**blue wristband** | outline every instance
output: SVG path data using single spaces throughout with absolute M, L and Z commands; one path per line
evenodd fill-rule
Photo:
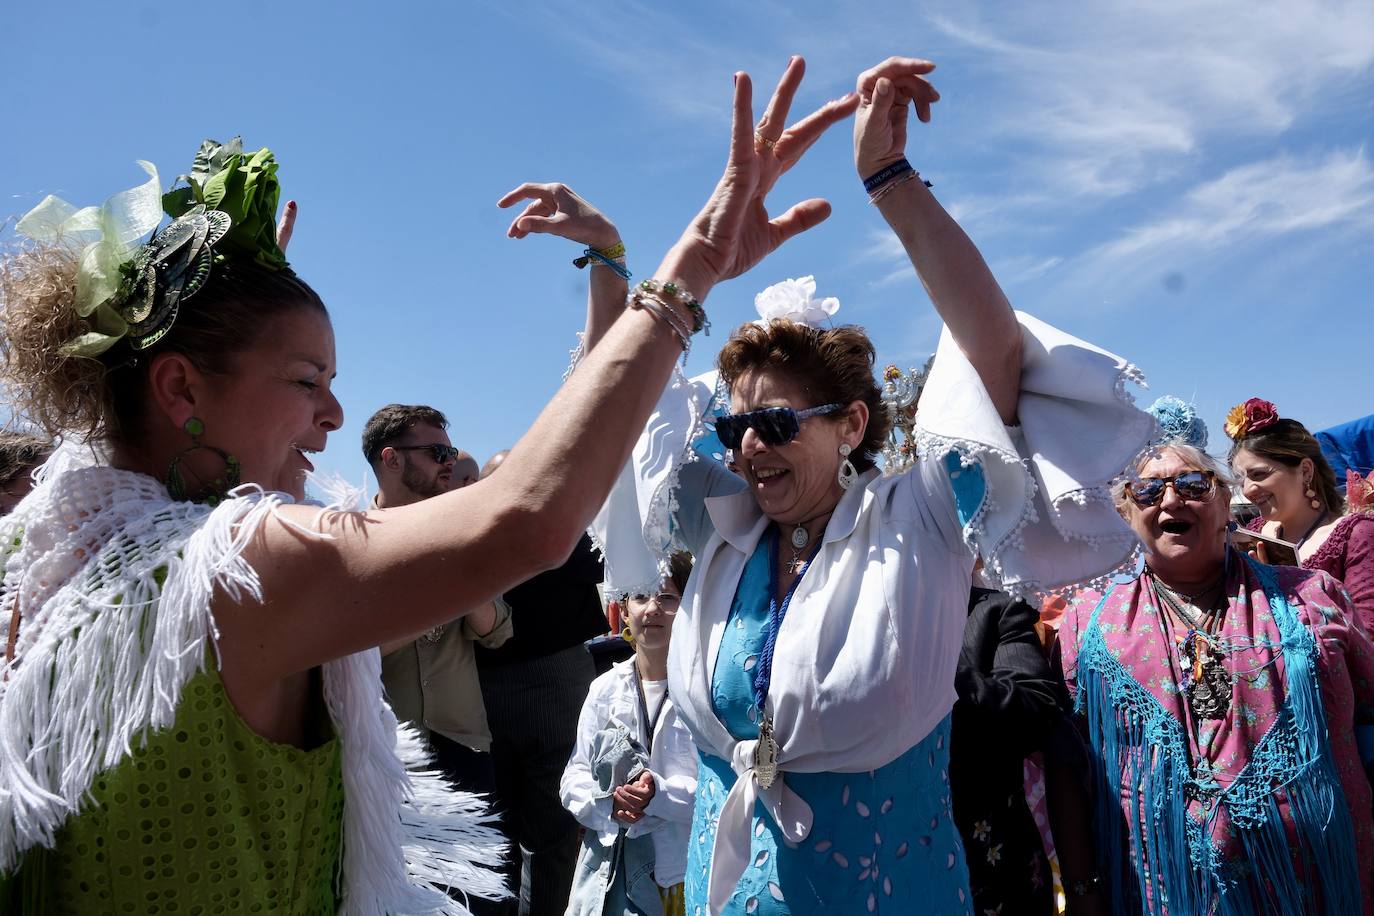
M 903 158 L 884 168 L 863 181 L 865 191 L 871 194 L 877 188 L 891 180 L 914 170 L 907 159 Z
M 628 268 L 615 260 L 606 256 L 596 249 L 588 248 L 583 251 L 582 257 L 574 260 L 574 265 L 580 268 L 585 266 L 590 261 L 596 261 L 611 269 L 620 277 L 627 282 L 631 279 L 632 275 Z

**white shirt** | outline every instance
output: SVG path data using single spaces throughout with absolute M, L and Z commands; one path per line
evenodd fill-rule
M 1018 427 L 1005 427 L 978 375 L 946 330 L 917 414 L 922 460 L 903 474 L 885 478 L 870 470 L 840 499 L 778 635 L 768 705 L 780 751 L 780 771 L 863 772 L 887 765 L 924 738 L 950 710 L 975 550 L 1006 589 L 1019 595 L 1105 575 L 1132 563 L 1139 543 L 1111 506 L 1108 485 L 1150 441 L 1156 423 L 1133 405 L 1123 386 L 1140 374 L 1123 360 L 1018 312 L 1024 340 Z M 753 775 L 754 740 L 735 741 L 713 712 L 710 687 L 721 637 L 744 566 L 770 523 L 751 494 L 718 465 L 689 460 L 710 380 L 670 386 L 593 531 L 606 548 L 608 586 L 612 592 L 660 576 L 670 546 L 664 532 L 693 551 L 697 561 L 675 627 L 669 662 L 669 690 L 700 749 L 727 760 L 739 777 L 721 812 L 711 867 L 710 909 L 718 911 L 748 862 L 752 803 L 761 799 L 789 842 L 802 842 L 811 830 L 811 809 L 780 778 L 764 791 Z M 961 519 L 951 486 L 975 485 Z M 954 454 L 963 462 L 951 471 L 945 457 Z
M 628 837 L 651 836 L 655 852 L 655 881 L 664 888 L 683 882 L 686 866 L 688 840 L 697 784 L 697 754 L 689 733 L 679 717 L 664 681 L 644 681 L 647 711 L 652 718 L 658 706 L 655 693 L 663 704 L 654 733 L 649 768 L 656 789 L 641 820 L 628 826 L 612 818 L 612 798 L 600 798 L 599 786 L 591 774 L 589 754 L 594 736 L 609 724 L 621 724 L 642 742 L 647 724 L 641 723 L 638 697 L 633 675 L 633 657 L 593 680 L 579 718 L 577 741 L 559 786 L 562 803 L 584 827 L 597 833 L 603 846 L 612 846 L 620 829 L 625 826 Z

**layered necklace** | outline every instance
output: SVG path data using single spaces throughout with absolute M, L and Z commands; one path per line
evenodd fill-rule
M 1226 603 L 1224 593 L 1224 575 L 1198 593 L 1189 595 L 1168 587 L 1151 571 L 1150 581 L 1160 607 L 1170 609 L 1187 630 L 1181 644 L 1183 687 L 1190 708 L 1199 719 L 1220 720 L 1226 717 L 1232 697 L 1232 676 L 1226 664 L 1227 653 L 1221 648 L 1218 633 Z

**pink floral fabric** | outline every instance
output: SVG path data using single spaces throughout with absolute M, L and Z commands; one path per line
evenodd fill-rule
M 1315 553 L 1301 564 L 1304 569 L 1325 571 L 1343 585 L 1349 593 L 1358 619 L 1368 633 L 1374 634 L 1374 514 L 1355 512 L 1341 518 L 1332 532 Z M 1264 519 L 1259 516 L 1246 526 L 1252 530 L 1262 530 Z
M 1182 691 L 1180 644 L 1186 632 L 1158 607 L 1145 575 L 1110 591 L 1097 620 L 1108 649 L 1133 679 L 1182 725 L 1195 772 L 1208 771 L 1225 788 L 1248 765 L 1253 751 L 1274 723 L 1286 696 L 1285 669 L 1278 628 L 1261 585 L 1242 562 L 1226 584 L 1232 599 L 1219 636 L 1232 647 L 1227 663 L 1233 674 L 1233 697 L 1227 716 L 1221 720 L 1195 720 Z M 1327 574 L 1290 567 L 1272 567 L 1285 598 L 1314 636 L 1318 647 L 1318 674 L 1333 758 L 1353 822 L 1365 914 L 1374 914 L 1374 811 L 1371 788 L 1356 747 L 1355 726 L 1374 724 L 1374 645 L 1360 623 L 1344 589 Z M 1059 634 L 1066 683 L 1076 698 L 1079 646 L 1102 595 L 1086 591 L 1066 612 Z M 1223 811 L 1214 838 L 1224 858 L 1238 854 L 1239 842 Z M 1196 799 L 1189 803 L 1190 815 L 1202 817 L 1205 802 Z M 1280 814 L 1292 830 L 1287 801 L 1278 798 Z M 1123 797 L 1123 810 L 1128 816 L 1140 801 Z

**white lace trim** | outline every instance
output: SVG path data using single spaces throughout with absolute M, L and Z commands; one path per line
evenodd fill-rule
M 1110 570 L 1084 581 L 1069 583 L 1047 583 L 1033 577 L 1016 582 L 1005 582 L 1004 552 L 1010 549 L 1026 550 L 1022 532 L 1041 519 L 1035 504 L 1038 488 L 1028 460 L 1017 454 L 979 442 L 940 435 L 916 429 L 917 447 L 925 460 L 943 460 L 951 451 L 959 454 L 961 466 L 981 465 L 984 455 L 993 455 L 1006 464 L 1020 464 L 1025 471 L 1025 490 L 1019 520 L 994 544 L 985 544 L 985 517 L 1000 507 L 992 499 L 992 487 L 986 484 L 984 497 L 963 530 L 965 543 L 983 558 L 986 573 L 998 587 L 1003 588 L 1016 598 L 1035 602 L 1047 597 L 1074 594 L 1084 588 L 1100 589 L 1120 575 L 1134 572 L 1143 553 L 1139 540 L 1130 532 L 1114 535 L 1095 535 L 1075 530 L 1062 524 L 1057 510 L 1049 513 L 1051 525 L 1062 539 L 1080 541 L 1095 549 L 1130 545 L 1127 556 Z M 1052 508 L 1056 510 L 1067 501 L 1084 507 L 1090 502 L 1101 502 L 1114 507 L 1112 488 L 1127 471 L 1123 471 L 1104 485 L 1095 485 L 1067 491 L 1053 500 Z M 1132 407 L 1137 400 L 1127 387 L 1128 382 L 1148 388 L 1143 372 L 1133 364 L 1125 362 L 1118 371 L 1113 392 L 1122 403 Z
M 692 411 L 692 419 L 681 452 L 672 462 L 669 472 L 660 483 L 649 503 L 648 512 L 643 521 L 642 535 L 646 545 L 666 545 L 662 548 L 651 548 L 656 562 L 656 580 L 649 582 L 607 584 L 604 590 L 607 600 L 620 601 L 628 595 L 656 593 L 669 573 L 672 553 L 686 548 L 672 531 L 672 520 L 679 508 L 677 496 L 678 481 L 684 467 L 701 459 L 693 446 L 705 429 L 705 418 L 719 392 L 719 386 L 709 395 L 711 402 Z M 677 391 L 692 384 L 679 366 L 675 364 L 666 392 Z M 605 559 L 605 546 L 594 525 L 587 530 L 600 556 Z
M 942 462 L 950 452 L 958 453 L 962 467 L 982 466 L 984 456 L 991 455 L 1004 463 L 1022 466 L 1025 480 L 1021 511 L 1017 522 L 994 544 L 985 543 L 986 532 L 985 521 L 987 514 L 1001 507 L 993 500 L 993 487 L 985 481 L 983 498 L 962 531 L 965 543 L 982 557 L 986 574 L 999 584 L 1004 580 L 1003 552 L 1009 548 L 1024 549 L 1021 533 L 1039 518 L 1034 502 L 1038 487 L 1024 460 L 1017 454 L 969 440 L 946 437 L 918 429 L 916 433 L 917 447 L 923 459 Z M 1024 598 L 1039 591 L 1039 583 L 1033 579 L 1016 583 L 1007 583 L 1005 588 L 1017 598 Z

